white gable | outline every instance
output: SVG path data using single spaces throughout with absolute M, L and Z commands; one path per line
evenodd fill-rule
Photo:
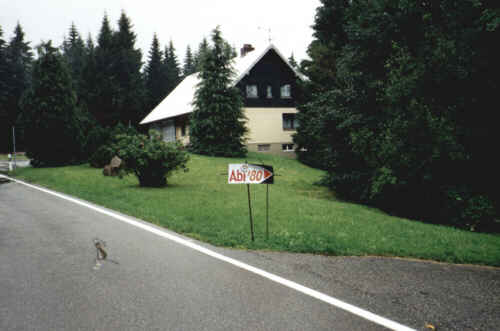
M 140 124 L 145 124 L 185 114 L 192 113 L 192 104 L 197 85 L 200 81 L 197 72 L 186 77 L 173 91 L 140 122 Z M 273 44 L 271 44 L 263 50 L 255 50 L 242 57 L 235 59 L 234 65 L 235 73 L 235 78 L 232 85 L 236 85 L 244 76 L 248 74 L 251 70 L 270 49 L 273 49 L 299 78 L 304 79 L 302 75 L 293 68 Z

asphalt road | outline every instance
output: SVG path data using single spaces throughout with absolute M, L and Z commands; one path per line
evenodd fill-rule
M 0 184 L 0 330 L 381 330 L 381 326 L 275 282 L 90 209 L 19 184 L 11 182 Z M 413 328 L 425 329 L 425 323 L 432 323 L 439 330 L 494 330 L 500 325 L 500 269 L 469 267 L 393 259 L 369 258 L 341 258 L 280 253 L 229 250 L 201 244 L 205 247 L 281 276 Z M 92 241 L 96 237 L 107 242 L 108 261 L 96 266 L 96 251 Z

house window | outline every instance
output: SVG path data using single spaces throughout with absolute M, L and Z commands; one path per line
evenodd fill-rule
M 266 96 L 269 100 L 270 99 L 273 97 L 272 94 L 272 86 L 268 85 L 266 89 Z
M 181 126 L 181 136 L 184 136 L 182 137 L 186 136 L 186 126 L 188 125 L 184 124 Z
M 292 144 L 282 144 L 282 151 L 286 152 L 290 152 L 294 151 L 294 145 Z
M 296 114 L 292 113 L 285 113 L 282 115 L 283 121 L 283 129 L 286 130 L 296 130 L 299 126 L 299 122 L 296 118 Z
M 270 149 L 270 144 L 261 144 L 263 145 L 258 145 L 258 151 L 269 151 Z
M 286 99 L 291 98 L 291 86 L 290 84 L 286 84 L 286 85 L 281 86 L 280 91 L 281 98 Z
M 258 92 L 257 85 L 247 85 L 246 88 L 246 94 L 247 98 L 258 98 Z

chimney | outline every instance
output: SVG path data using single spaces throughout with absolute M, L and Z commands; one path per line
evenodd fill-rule
M 250 52 L 254 50 L 254 47 L 250 44 L 244 44 L 242 48 L 240 49 L 240 53 L 241 57 L 243 57 Z

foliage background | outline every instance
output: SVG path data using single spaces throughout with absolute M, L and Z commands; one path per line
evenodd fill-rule
M 490 231 L 498 226 L 499 196 L 497 192 L 496 170 L 499 164 L 492 156 L 499 137 L 495 116 L 499 83 L 499 48 L 495 45 L 500 37 L 500 13 L 495 1 L 455 1 L 423 2 L 382 0 L 360 1 L 323 0 L 317 12 L 314 28 L 316 37 L 307 50 L 312 60 L 303 62 L 301 67 L 310 79 L 308 87 L 314 95 L 300 110 L 299 118 L 301 126 L 295 139 L 299 149 L 304 148 L 308 151 L 300 154 L 300 160 L 329 171 L 323 181 L 342 198 L 374 205 L 393 213 L 434 222 L 450 224 L 469 229 Z

